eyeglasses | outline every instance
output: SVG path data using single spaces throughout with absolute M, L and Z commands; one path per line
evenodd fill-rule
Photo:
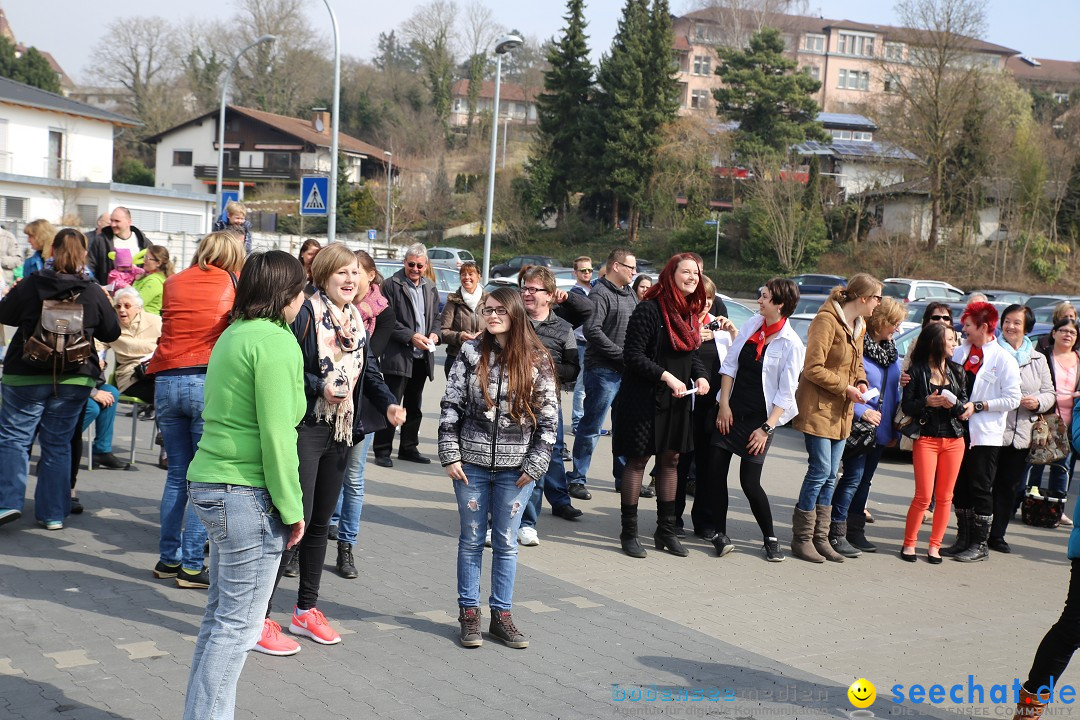
M 482 308 L 481 313 L 485 316 L 489 316 L 494 315 L 503 316 L 507 315 L 507 308 L 499 306 L 501 307 L 486 307 Z
M 546 288 L 524 286 L 520 288 L 520 292 L 524 295 L 528 295 L 535 294 L 539 292 L 548 292 Z
M 426 268 L 426 263 L 406 262 L 407 267 L 422 270 Z
M 876 299 L 879 303 L 882 301 L 883 297 L 882 295 L 873 295 L 869 298 Z
M 575 271 L 577 272 L 584 273 L 591 273 L 593 272 L 593 268 L 589 267 L 585 268 L 579 268 Z
M 636 272 L 637 268 L 636 265 L 630 265 L 620 261 L 615 261 L 617 262 L 624 267 L 628 269 L 632 272 Z

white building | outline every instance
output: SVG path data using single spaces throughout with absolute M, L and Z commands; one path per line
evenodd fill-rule
M 97 216 L 119 205 L 130 208 L 135 225 L 145 231 L 204 233 L 209 231 L 213 198 L 169 190 L 113 183 L 113 139 L 116 128 L 134 127 L 138 121 L 7 79 L 0 78 L 0 224 L 16 232 L 29 221 L 43 217 L 54 224 L 93 227 Z

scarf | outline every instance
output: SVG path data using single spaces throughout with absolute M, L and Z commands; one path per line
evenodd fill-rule
M 681 315 L 674 308 L 670 308 L 666 294 L 661 294 L 658 298 L 663 320 L 667 328 L 670 343 L 673 349 L 679 352 L 688 352 L 696 350 L 701 344 L 701 337 L 697 323 L 691 314 Z
M 1020 367 L 1029 362 L 1034 348 L 1033 344 L 1029 338 L 1025 336 L 1019 349 L 1014 349 L 1002 336 L 997 338 L 997 343 L 1015 359 Z
M 475 312 L 483 293 L 483 288 L 478 285 L 476 289 L 473 293 L 468 293 L 463 286 L 459 288 L 460 295 L 463 301 L 471 311 Z
M 982 366 L 983 350 L 981 346 L 974 346 L 972 345 L 967 359 L 964 364 L 965 371 L 976 375 Z
M 887 369 L 897 361 L 898 357 L 898 351 L 892 339 L 888 338 L 880 342 L 873 341 L 869 336 L 864 339 L 864 357 L 868 358 L 881 367 Z
M 378 285 L 371 284 L 368 293 L 363 299 L 356 303 L 356 308 L 359 312 L 365 328 L 369 337 L 374 331 L 375 323 L 377 316 L 389 306 L 389 302 L 382 293 Z
M 341 313 L 321 290 L 309 297 L 315 322 L 316 348 L 320 373 L 325 382 L 335 388 L 344 388 L 347 392 L 344 401 L 332 406 L 321 394 L 315 401 L 316 420 L 325 420 L 333 428 L 335 441 L 352 446 L 354 409 L 353 392 L 363 367 L 364 347 L 368 336 L 359 309 L 348 303 Z
M 785 326 L 787 318 L 781 317 L 777 322 L 770 325 L 763 321 L 761 328 L 749 338 L 747 342 L 753 344 L 756 348 L 756 360 L 760 362 L 765 346 L 765 338 L 778 332 Z

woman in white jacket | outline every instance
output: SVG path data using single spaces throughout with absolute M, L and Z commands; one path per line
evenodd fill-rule
M 957 541 L 951 546 L 941 550 L 940 554 L 964 562 L 985 560 L 989 554 L 987 542 L 993 517 L 992 488 L 1000 449 L 1004 442 L 1007 414 L 1019 407 L 1021 398 L 1019 365 L 1012 355 L 995 341 L 995 331 L 998 320 L 997 310 L 988 302 L 975 302 L 968 305 L 961 317 L 966 340 L 953 354 L 952 360 L 963 367 L 970 400 L 965 407 L 969 426 L 969 444 L 960 469 L 954 493 L 954 504 L 958 525 Z
M 759 290 L 758 312 L 743 325 L 721 367 L 721 389 L 717 396 L 718 410 L 709 466 L 718 484 L 714 490 L 713 520 L 716 526 L 714 535 L 708 536 L 720 557 L 734 549 L 725 531 L 728 506 L 727 477 L 732 455 L 740 455 L 740 482 L 764 538 L 763 550 L 769 562 L 781 562 L 784 558 L 775 536 L 769 499 L 761 486 L 762 467 L 776 427 L 791 420 L 797 413 L 795 394 L 805 354 L 804 345 L 794 329 L 786 322 L 798 303 L 799 293 L 794 281 L 774 277 Z

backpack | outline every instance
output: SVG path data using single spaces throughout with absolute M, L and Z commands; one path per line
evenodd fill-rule
M 69 298 L 43 300 L 39 319 L 34 332 L 25 340 L 21 359 L 28 365 L 44 370 L 52 370 L 54 377 L 78 369 L 93 353 L 92 345 L 84 333 L 84 307 L 77 302 L 79 294 L 74 292 Z

